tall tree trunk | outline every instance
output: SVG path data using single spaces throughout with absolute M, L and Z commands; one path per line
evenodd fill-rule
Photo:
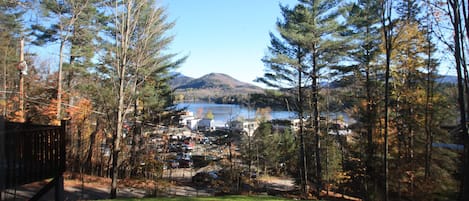
M 460 17 L 458 0 L 449 0 L 448 2 L 451 10 L 453 11 L 452 21 L 454 32 L 453 37 L 455 44 L 454 54 L 456 65 L 457 74 L 458 80 L 457 87 L 458 85 L 458 99 L 460 114 L 461 135 L 463 139 L 464 143 L 464 149 L 462 167 L 462 174 L 463 178 L 461 183 L 460 188 L 459 200 L 469 200 L 469 157 L 468 136 L 468 130 L 466 122 L 465 90 L 468 90 L 463 86 L 465 86 L 461 63 L 461 50 L 460 37 L 462 33 L 462 30 L 460 30 L 460 25 L 461 21 Z
M 432 146 L 432 134 L 433 136 L 431 129 L 433 121 L 432 99 L 433 95 L 431 80 L 432 73 L 429 70 L 427 77 L 426 97 L 425 104 L 425 118 L 424 116 L 425 122 L 425 163 L 424 178 L 427 182 L 431 174 Z
M 130 173 L 133 177 L 136 173 L 137 168 L 137 154 L 138 144 L 137 146 L 138 140 L 138 136 L 136 135 L 139 135 L 137 131 L 137 99 L 135 99 L 134 102 L 134 112 L 133 116 L 134 120 L 132 127 L 132 136 L 131 155 L 131 160 L 130 158 L 131 166 L 131 173 Z
M 61 114 L 62 96 L 62 80 L 63 62 L 63 53 L 65 44 L 65 40 L 61 40 L 60 44 L 59 55 L 59 67 L 58 72 L 57 91 L 57 112 L 56 116 L 58 122 L 59 121 L 61 120 Z
M 316 57 L 313 53 L 313 67 L 311 75 L 312 83 L 312 93 L 313 109 L 312 107 L 313 115 L 312 114 L 313 122 L 314 135 L 315 139 L 314 142 L 315 152 L 316 170 L 315 172 L 317 181 L 316 186 L 316 195 L 319 200 L 320 198 L 320 193 L 322 188 L 322 184 L 321 155 L 321 150 L 320 152 L 321 146 L 320 138 L 319 123 L 320 118 L 319 114 L 318 93 L 318 85 L 317 81 L 318 77 L 317 68 Z
M 128 53 L 132 26 L 131 22 L 131 18 L 134 11 L 132 7 L 134 2 L 131 0 L 125 2 L 126 9 L 126 13 L 122 14 L 122 22 L 120 23 L 120 27 L 117 27 L 121 35 L 120 39 L 116 32 L 116 52 L 117 58 L 116 67 L 118 74 L 119 78 L 118 105 L 117 116 L 116 129 L 114 139 L 112 167 L 113 167 L 112 173 L 111 192 L 111 198 L 116 198 L 117 194 L 117 189 L 118 171 L 120 165 L 119 158 L 119 154 L 121 149 L 120 140 L 121 142 L 123 124 L 125 119 L 126 113 L 126 109 L 125 105 L 124 100 L 127 94 L 125 93 Z M 117 1 L 116 3 L 116 13 L 117 11 Z
M 25 120 L 24 100 L 24 79 L 23 70 L 22 68 L 19 72 L 19 109 L 20 115 L 18 120 L 20 121 L 18 122 L 24 122 Z M 24 38 L 23 36 L 20 40 L 20 57 L 19 59 L 21 63 L 18 65 L 21 65 L 26 64 L 24 60 Z M 24 68 L 25 68 L 25 66 L 21 66 Z
M 86 163 L 86 171 L 91 174 L 93 173 L 93 166 L 92 161 L 93 153 L 93 149 L 95 145 L 96 137 L 99 131 L 100 127 L 100 121 L 98 117 L 96 120 L 96 123 L 95 130 L 91 133 L 90 138 L 90 143 L 88 149 L 88 153 L 87 155 L 85 165 Z
M 66 78 L 67 88 L 67 89 L 69 93 L 68 105 L 67 107 L 75 105 L 74 104 L 74 95 L 73 84 L 74 72 L 75 56 L 71 55 L 69 59 L 69 65 L 70 67 Z M 74 35 L 76 34 L 74 28 Z M 71 47 L 70 49 L 72 49 Z
M 125 79 L 125 68 L 123 63 L 119 68 L 121 73 L 120 74 L 120 81 L 118 101 L 118 106 L 117 117 L 116 128 L 114 137 L 112 163 L 112 174 L 111 191 L 111 195 L 110 195 L 112 199 L 116 198 L 117 194 L 117 187 L 118 173 L 120 164 L 119 160 L 120 146 L 120 140 L 121 142 L 123 124 L 125 111 L 124 110 L 124 101 L 125 95 L 124 91 Z
M 365 158 L 366 167 L 365 186 L 366 200 L 369 201 L 373 200 L 374 189 L 373 187 L 375 182 L 373 160 L 374 151 L 373 134 L 374 125 L 375 121 L 374 114 L 374 101 L 372 97 L 371 90 L 372 90 L 369 65 L 367 63 L 366 78 L 367 107 L 366 110 L 367 119 L 366 136 L 367 141 L 366 150 L 366 160 Z
M 384 111 L 384 146 L 383 157 L 384 179 L 383 177 L 384 183 L 384 200 L 387 201 L 389 200 L 389 195 L 388 166 L 388 146 L 389 124 L 389 108 L 390 102 L 389 98 L 390 92 L 390 86 L 389 82 L 390 76 L 390 68 L 392 45 L 392 25 L 391 16 L 392 4 L 392 0 L 383 0 L 382 8 L 382 28 L 384 37 L 385 45 L 386 60 L 385 67 L 385 88 Z
M 138 155 L 139 147 L 140 135 L 141 135 L 140 131 L 140 126 L 137 120 L 138 120 L 138 114 L 139 116 L 138 109 L 138 98 L 135 98 L 133 105 L 134 106 L 133 119 L 134 122 L 132 128 L 132 135 L 131 156 L 131 166 L 132 168 L 131 175 L 135 175 L 137 172 L 136 173 L 138 162 Z M 134 95 L 136 95 L 138 90 L 138 66 L 137 68 L 137 74 L 136 76 L 137 78 L 134 84 L 132 91 Z
M 301 67 L 298 67 L 298 95 L 297 99 L 298 109 L 298 115 L 300 123 L 299 133 L 300 137 L 300 161 L 301 169 L 300 167 L 301 187 L 304 198 L 307 198 L 308 194 L 308 187 L 307 185 L 308 181 L 307 164 L 307 160 L 305 147 L 304 132 L 304 112 L 303 107 L 304 103 L 302 85 L 302 71 Z M 298 57 L 298 63 L 301 64 L 301 57 Z
M 431 62 L 432 56 L 432 52 L 431 47 L 432 49 L 431 36 L 431 27 L 430 16 L 431 14 L 427 9 L 426 18 L 427 23 L 426 28 L 427 54 L 427 59 L 426 66 L 427 70 L 426 83 L 426 89 L 425 110 L 425 114 L 424 118 L 425 124 L 425 164 L 424 177 L 425 181 L 429 180 L 431 172 L 431 162 L 432 140 L 432 133 L 431 128 L 433 117 L 433 85 L 432 76 L 433 78 L 432 60 Z M 427 6 L 430 6 L 429 0 L 426 1 Z
M 3 118 L 5 118 L 6 120 L 7 114 L 7 110 L 8 106 L 7 101 L 7 92 L 6 94 L 7 88 L 7 63 L 8 53 L 8 49 L 6 46 L 4 50 L 3 74 L 3 88 L 2 88 L 4 92 L 3 93 L 3 99 L 4 103 L 3 112 Z

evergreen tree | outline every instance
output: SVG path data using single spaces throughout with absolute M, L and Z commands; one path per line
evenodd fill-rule
M 0 49 L 2 56 L 0 57 L 1 75 L 1 94 L 0 108 L 2 112 L 1 115 L 10 120 L 24 120 L 23 115 L 24 117 L 23 111 L 19 110 L 24 107 L 19 104 L 21 104 L 18 86 L 19 86 L 19 77 L 25 75 L 20 75 L 20 71 L 19 66 L 21 58 L 19 57 L 20 51 L 20 41 L 24 41 L 27 36 L 24 32 L 23 16 L 30 5 L 28 1 L 21 1 L 0 1 L 0 37 L 3 39 L 0 42 Z
M 347 29 L 343 35 L 348 38 L 349 53 L 347 57 L 351 60 L 352 65 L 338 68 L 340 76 L 349 77 L 359 86 L 354 89 L 359 99 L 353 107 L 358 111 L 351 114 L 353 118 L 359 122 L 359 128 L 360 138 L 365 145 L 365 148 L 357 153 L 358 157 L 364 156 L 363 158 L 365 169 L 364 188 L 365 198 L 373 201 L 378 187 L 374 185 L 377 181 L 375 164 L 373 164 L 376 158 L 374 158 L 376 149 L 374 143 L 378 135 L 378 118 L 377 113 L 380 99 L 379 92 L 380 81 L 378 79 L 381 70 L 379 66 L 374 64 L 380 52 L 379 45 L 381 41 L 378 28 L 380 8 L 377 1 L 372 1 L 362 0 L 348 6 L 345 14 L 347 21 L 346 25 Z M 364 155 L 360 154 L 363 150 Z
M 337 19 L 340 13 L 336 10 L 341 1 L 328 1 L 306 0 L 301 2 L 299 6 L 304 8 L 297 11 L 305 17 L 298 23 L 304 29 L 300 29 L 300 33 L 304 34 L 300 40 L 300 44 L 308 50 L 310 67 L 308 74 L 311 88 L 309 101 L 310 113 L 310 117 L 311 133 L 314 137 L 315 163 L 312 167 L 315 167 L 315 173 L 314 175 L 316 187 L 316 196 L 319 197 L 322 187 L 322 173 L 320 129 L 319 96 L 319 81 L 321 76 L 321 72 L 338 65 L 340 56 L 344 54 L 343 47 L 343 42 L 340 36 L 341 27 Z
M 299 39 L 294 37 L 295 32 L 294 29 L 301 28 L 297 25 L 301 18 L 303 17 L 287 7 L 281 6 L 282 14 L 284 18 L 284 21 L 277 21 L 277 28 L 280 33 L 280 38 L 270 32 L 271 42 L 270 40 L 269 54 L 262 59 L 266 66 L 264 77 L 257 78 L 256 81 L 261 82 L 269 86 L 285 90 L 293 94 L 294 99 L 288 102 L 292 103 L 293 111 L 297 112 L 300 123 L 300 127 L 297 134 L 299 137 L 299 161 L 298 165 L 299 169 L 299 176 L 302 193 L 306 194 L 307 170 L 306 163 L 304 135 L 304 96 L 305 74 L 310 66 L 307 62 L 307 56 L 308 50 L 301 46 Z M 287 32 L 292 29 L 292 33 Z
M 41 23 L 32 25 L 32 35 L 36 37 L 33 43 L 39 46 L 48 45 L 55 42 L 59 42 L 59 59 L 57 77 L 57 96 L 53 99 L 56 104 L 56 118 L 50 120 L 56 124 L 63 117 L 71 117 L 70 114 L 66 114 L 67 111 L 72 111 L 75 106 L 75 102 L 85 97 L 91 97 L 86 92 L 78 94 L 77 90 L 81 87 L 79 83 L 87 73 L 87 68 L 91 66 L 91 60 L 94 56 L 96 32 L 97 8 L 98 4 L 93 0 L 70 0 L 66 1 L 44 0 L 39 2 L 42 13 L 42 19 Z M 84 123 L 78 119 L 71 118 L 69 125 L 69 129 L 71 133 L 69 151 L 67 152 L 71 171 L 78 172 L 83 172 L 83 166 L 83 147 L 84 140 L 87 133 L 82 130 Z M 62 111 L 63 105 L 67 105 L 66 109 Z M 66 60 L 67 54 L 69 58 L 68 63 Z
M 51 23 L 34 24 L 32 25 L 33 33 L 32 33 L 37 39 L 33 42 L 37 45 L 43 45 L 47 43 L 59 41 L 59 55 L 58 70 L 57 95 L 56 99 L 57 105 L 57 119 L 52 123 L 58 124 L 62 117 L 62 105 L 64 92 L 63 91 L 63 70 L 65 53 L 70 52 L 66 49 L 71 39 L 76 33 L 75 42 L 80 33 L 78 32 L 79 28 L 75 28 L 79 19 L 86 14 L 85 12 L 91 10 L 92 2 L 89 0 L 69 0 L 65 1 L 47 0 L 41 0 L 40 5 L 44 18 L 42 19 L 47 19 Z M 83 37 L 84 39 L 86 34 L 85 33 Z M 75 54 L 75 51 L 71 52 Z
M 243 141 L 243 146 L 247 148 L 242 148 L 242 153 L 246 161 L 254 161 L 258 171 L 262 171 L 266 174 L 273 175 L 287 174 L 292 167 L 296 167 L 295 154 L 297 148 L 293 134 L 289 128 L 278 129 L 269 122 L 262 122 L 255 131 L 252 137 L 252 149 L 248 150 L 249 144 L 249 139 L 245 138 Z
M 109 15 L 107 23 L 107 31 L 110 35 L 104 45 L 104 54 L 102 58 L 102 66 L 98 69 L 100 74 L 107 80 L 106 83 L 111 84 L 106 86 L 116 99 L 115 105 L 111 105 L 112 111 L 111 116 L 115 116 L 115 128 L 113 138 L 113 143 L 111 197 L 116 198 L 117 188 L 118 170 L 121 164 L 121 141 L 123 134 L 123 126 L 125 121 L 129 119 L 128 116 L 129 107 L 135 106 L 138 101 L 138 95 L 148 80 L 159 81 L 164 80 L 163 75 L 179 65 L 185 59 L 173 59 L 177 55 L 172 54 L 168 54 L 163 51 L 168 45 L 172 41 L 172 37 L 166 35 L 168 30 L 172 28 L 175 23 L 168 23 L 164 9 L 157 6 L 153 0 L 143 1 L 131 1 L 115 2 L 108 8 L 113 11 Z
M 419 128 L 418 123 L 421 119 L 416 114 L 423 110 L 423 102 L 418 100 L 424 100 L 422 96 L 424 91 L 420 80 L 424 80 L 423 75 L 419 70 L 425 67 L 426 52 L 425 45 L 425 35 L 420 29 L 416 15 L 420 13 L 415 1 L 403 1 L 398 4 L 396 11 L 400 16 L 394 23 L 395 30 L 400 30 L 393 35 L 393 54 L 391 55 L 392 65 L 391 72 L 393 91 L 391 96 L 392 102 L 392 116 L 390 120 L 395 128 L 396 132 L 391 132 L 392 138 L 396 139 L 397 144 L 391 142 L 390 156 L 395 155 L 396 160 L 390 160 L 390 163 L 396 163 L 399 168 L 394 170 L 389 177 L 392 185 L 389 190 L 397 192 L 400 197 L 403 188 L 400 182 L 405 179 L 401 177 L 414 177 L 415 171 L 415 166 L 413 163 L 415 156 L 415 137 L 416 133 L 423 133 Z M 409 180 L 407 192 L 410 197 L 413 193 L 414 180 Z
M 297 89 L 295 105 L 300 121 L 300 129 L 299 133 L 300 141 L 300 162 L 301 166 L 300 171 L 303 192 L 306 191 L 306 182 L 308 181 L 307 164 L 307 156 L 305 153 L 304 124 L 303 119 L 305 115 L 306 97 L 304 86 L 307 82 L 311 87 L 311 101 L 309 104 L 312 118 L 310 123 L 313 129 L 311 133 L 315 136 L 314 140 L 315 158 L 315 170 L 314 175 L 316 186 L 316 192 L 318 197 L 322 185 L 321 178 L 321 174 L 319 119 L 319 99 L 318 95 L 319 91 L 319 79 L 321 70 L 338 63 L 336 59 L 340 49 L 341 42 L 337 40 L 339 27 L 337 20 L 338 13 L 335 9 L 339 2 L 337 1 L 311 1 L 303 0 L 293 8 L 281 7 L 284 18 L 284 22 L 277 22 L 278 30 L 282 39 L 279 39 L 271 33 L 271 48 L 269 48 L 271 55 L 264 59 L 269 71 L 259 80 L 271 86 L 280 88 L 284 86 L 284 82 L 293 84 Z

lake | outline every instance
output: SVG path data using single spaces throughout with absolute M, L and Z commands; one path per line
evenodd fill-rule
M 175 106 L 179 109 L 185 108 L 189 111 L 194 113 L 195 116 L 200 118 L 204 117 L 207 112 L 210 111 L 213 113 L 216 126 L 221 126 L 225 125 L 227 121 L 233 120 L 239 117 L 246 119 L 252 119 L 256 117 L 256 108 L 249 108 L 238 105 L 232 104 L 225 104 L 203 103 L 180 103 Z M 284 111 L 271 111 L 270 115 L 271 119 L 289 119 L 296 118 L 296 114 L 294 112 Z
M 187 108 L 188 111 L 193 112 L 194 115 L 199 118 L 203 118 L 208 111 L 212 112 L 214 116 L 215 123 L 217 127 L 222 127 L 231 120 L 235 120 L 239 117 L 246 119 L 252 119 L 256 118 L 256 108 L 249 108 L 234 104 L 226 104 L 204 103 L 180 103 L 175 106 L 179 109 Z M 294 112 L 284 111 L 271 111 L 270 115 L 270 119 L 296 119 L 298 115 Z M 338 116 L 342 116 L 346 122 L 351 123 L 355 121 L 349 118 L 348 115 L 343 112 L 336 113 L 329 113 L 331 119 L 336 118 Z M 322 117 L 326 114 L 321 114 Z

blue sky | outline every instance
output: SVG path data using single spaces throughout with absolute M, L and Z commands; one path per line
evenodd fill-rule
M 160 0 L 163 6 L 167 7 L 167 11 L 170 20 L 176 21 L 176 24 L 171 33 L 175 35 L 175 39 L 170 47 L 170 51 L 184 55 L 189 55 L 188 59 L 177 71 L 185 75 L 196 78 L 212 72 L 227 74 L 241 81 L 252 83 L 255 78 L 263 75 L 264 66 L 261 60 L 265 53 L 270 42 L 269 32 L 276 32 L 275 25 L 277 19 L 281 18 L 281 14 L 279 4 L 292 6 L 298 1 L 294 0 Z

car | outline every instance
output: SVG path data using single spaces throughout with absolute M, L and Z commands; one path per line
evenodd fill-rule
M 169 163 L 169 167 L 174 168 L 179 168 L 179 164 L 180 165 L 178 161 L 174 160 L 171 160 L 167 163 Z
M 179 167 L 182 168 L 191 168 L 193 166 L 193 162 L 190 160 L 189 160 L 182 159 L 178 161 L 179 163 Z

